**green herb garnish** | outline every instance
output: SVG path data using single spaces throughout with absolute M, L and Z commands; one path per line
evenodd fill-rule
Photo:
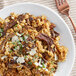
M 0 28 L 0 33 L 3 32 L 3 28 Z
M 16 42 L 12 42 L 13 45 L 17 46 L 17 43 Z
M 54 61 L 50 61 L 50 62 L 53 66 L 54 62 Z
M 23 57 L 26 59 L 27 57 L 27 55 Z
M 25 36 L 22 37 L 25 42 L 28 43 L 28 39 L 27 41 L 28 36 L 23 37 Z
M 35 55 L 35 59 L 36 58 L 39 56 Z
M 20 41 L 16 42 L 20 45 L 22 45 Z
M 24 35 L 23 38 L 22 36 L 23 40 L 25 40 Z
M 18 24 L 14 25 L 17 27 Z
M 21 34 L 21 35 L 22 36 L 24 33 Z
M 33 58 L 33 63 L 35 60 L 35 58 Z
M 39 66 L 38 65 L 37 69 L 43 68 Z
M 8 51 L 11 53 L 12 51 L 13 50 Z
M 2 33 L 0 33 L 0 38 L 2 35 Z
M 25 35 L 29 37 L 31 35 L 27 34 Z
M 46 68 L 44 63 L 42 63 L 42 67 L 45 68 Z
M 29 61 L 28 64 L 31 65 L 32 65 L 32 62 Z
M 19 46 L 15 46 L 14 50 L 19 50 Z
M 20 50 L 24 49 L 23 48 L 21 44 L 20 46 Z
M 51 68 L 52 73 L 54 70 L 55 72 L 55 68 Z

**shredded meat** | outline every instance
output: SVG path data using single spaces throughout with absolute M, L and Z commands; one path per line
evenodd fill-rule
M 59 33 L 53 30 L 50 31 L 52 38 L 57 38 L 55 37 L 59 36 Z
M 19 15 L 17 19 L 19 22 L 23 21 L 23 20 L 25 17 L 26 16 L 22 14 L 20 15 Z
M 50 29 L 52 29 L 56 27 L 56 25 L 52 23 L 51 24 Z
M 42 28 L 42 26 L 38 26 L 37 28 L 36 26 L 36 30 L 39 32 Z
M 41 74 L 38 70 L 32 69 L 32 73 L 33 75 L 31 76 L 41 76 Z
M 18 21 L 12 20 L 10 22 L 6 22 L 5 24 L 4 31 L 5 31 L 11 28 L 18 23 L 16 22 Z
M 30 16 L 29 21 L 32 22 L 33 20 L 32 16 L 31 18 Z
M 18 71 L 17 69 L 13 68 L 14 69 L 9 68 L 8 70 L 5 70 L 3 76 L 32 76 L 31 73 L 30 69 L 25 66 L 24 66 L 22 70 Z
M 4 32 L 2 32 L 2 36 L 1 37 L 5 36 L 6 35 L 6 31 L 11 28 L 18 23 L 16 22 L 18 21 L 12 20 L 9 22 L 7 22 L 5 23 Z
M 5 46 L 5 44 L 9 38 L 10 38 L 15 34 L 13 33 L 9 34 L 5 39 L 6 40 L 3 40 L 2 44 L 0 46 L 0 50 L 2 49 L 4 48 L 2 48 L 4 44 Z
M 45 41 L 47 43 L 48 47 L 49 52 L 51 49 L 52 51 L 51 46 L 53 43 L 52 37 L 51 39 L 48 35 L 40 33 L 37 37 L 38 38 L 41 40 Z
M 45 52 L 42 54 L 43 58 L 43 59 L 48 60 L 50 57 L 47 52 Z

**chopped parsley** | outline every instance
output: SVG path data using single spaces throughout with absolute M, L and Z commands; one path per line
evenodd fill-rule
M 35 60 L 35 58 L 33 58 L 33 63 Z
M 25 33 L 21 33 L 21 37 L 23 34 Z
M 32 65 L 32 62 L 29 61 L 28 64 L 31 65 Z
M 46 68 L 44 63 L 42 63 L 42 67 L 45 68 Z
M 28 39 L 27 41 L 28 36 L 23 36 L 23 40 L 27 43 L 28 43 Z
M 25 40 L 24 35 L 23 38 L 22 36 L 23 40 Z
M 55 72 L 55 68 L 51 68 L 52 73 L 54 70 Z
M 17 27 L 18 24 L 14 25 Z
M 3 32 L 3 28 L 0 28 L 0 33 Z
M 2 35 L 2 33 L 0 33 L 0 38 Z
M 14 50 L 19 50 L 19 46 L 15 46 Z
M 27 55 L 23 57 L 26 59 L 27 57 Z
M 36 58 L 39 56 L 35 55 L 35 59 Z
M 50 62 L 53 66 L 54 62 L 54 61 L 50 61 Z
M 39 66 L 38 65 L 37 69 L 43 68 Z
M 10 53 L 14 51 L 10 50 L 9 53 L 10 51 Z
M 12 42 L 13 45 L 17 46 L 17 43 L 16 42 Z
M 20 41 L 16 42 L 20 45 L 22 45 Z

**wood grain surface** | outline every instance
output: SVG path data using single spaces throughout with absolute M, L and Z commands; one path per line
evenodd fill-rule
M 60 14 L 58 11 L 56 7 L 55 0 L 0 0 L 0 9 L 1 9 L 9 5 L 17 3 L 26 2 L 31 2 L 38 3 L 42 4 L 51 8 L 58 13 L 59 13 L 60 16 L 63 18 L 68 25 L 68 26 L 70 29 L 74 38 L 75 42 L 75 47 L 76 45 L 76 33 L 75 33 L 70 21 L 65 15 Z M 70 6 L 70 15 L 72 18 L 75 24 L 76 24 L 76 0 L 67 0 Z M 72 70 L 70 74 L 70 76 L 76 76 L 76 59 L 75 57 L 75 62 Z M 76 50 L 76 49 L 75 48 L 75 50 Z M 66 69 L 67 69 L 67 68 L 66 67 Z

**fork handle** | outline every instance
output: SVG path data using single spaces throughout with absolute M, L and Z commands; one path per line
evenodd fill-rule
M 70 20 L 72 24 L 75 31 L 76 34 L 76 26 L 73 21 L 71 17 L 69 15 L 68 17 Z

